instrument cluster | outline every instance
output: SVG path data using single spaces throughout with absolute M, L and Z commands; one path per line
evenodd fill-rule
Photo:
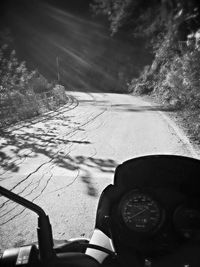
M 174 248 L 181 243 L 190 240 L 200 240 L 200 209 L 198 203 L 199 200 L 188 201 L 182 197 L 178 197 L 176 202 L 172 199 L 173 205 L 167 203 L 166 196 L 159 196 L 149 191 L 133 189 L 124 194 L 120 200 L 117 209 L 118 218 L 117 223 L 119 226 L 119 230 L 118 235 L 121 235 L 120 239 L 130 246 L 133 246 L 143 250 L 147 249 L 148 251 L 151 249 L 155 251 L 163 250 L 171 248 Z M 173 198 L 173 194 L 168 194 L 168 199 Z M 166 201 L 163 201 L 164 197 Z

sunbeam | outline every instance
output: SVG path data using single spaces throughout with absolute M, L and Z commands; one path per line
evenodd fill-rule
M 67 88 L 79 90 L 118 92 L 122 91 L 123 87 L 129 79 L 138 74 L 140 67 L 147 58 L 143 56 L 143 61 L 138 60 L 142 48 L 137 45 L 135 47 L 123 39 L 116 38 L 112 38 L 109 34 L 108 30 L 102 24 L 98 23 L 92 18 L 86 18 L 80 15 L 68 12 L 68 10 L 61 9 L 46 2 L 38 1 L 36 6 L 24 3 L 23 8 L 11 9 L 8 18 L 12 17 L 12 26 L 16 35 L 15 37 L 19 55 L 26 60 L 30 67 L 34 68 L 38 68 L 40 72 L 50 80 L 56 80 L 59 75 L 59 82 Z M 134 59 L 135 56 L 135 66 L 131 64 Z

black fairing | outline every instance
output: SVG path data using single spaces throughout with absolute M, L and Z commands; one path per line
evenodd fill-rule
M 114 185 L 110 185 L 106 188 L 104 190 L 101 195 L 97 211 L 96 223 L 96 227 L 101 230 L 109 236 L 110 236 L 108 229 L 109 219 L 112 205 L 119 200 L 122 195 L 129 189 L 138 188 L 146 188 L 150 187 L 157 188 L 171 188 L 189 196 L 198 197 L 200 196 L 200 162 L 199 160 L 181 156 L 167 155 L 151 155 L 132 159 L 125 162 L 118 166 L 116 169 L 114 177 Z
M 129 160 L 118 166 L 115 172 L 113 185 L 109 185 L 103 192 L 100 198 L 96 218 L 96 228 L 100 229 L 113 240 L 116 251 L 122 254 L 135 249 L 135 253 L 141 256 L 141 260 L 145 257 L 157 257 L 157 261 L 169 252 L 169 255 L 173 255 L 183 243 L 176 230 L 172 221 L 176 207 L 184 203 L 192 201 L 197 205 L 200 213 L 200 162 L 199 160 L 186 157 L 169 155 L 150 155 Z M 121 200 L 127 192 L 135 189 L 142 190 L 152 195 L 159 201 L 164 210 L 163 221 L 155 234 L 150 233 L 146 234 L 136 233 L 132 233 L 128 230 L 120 223 L 119 204 Z M 178 261 L 184 264 L 184 258 L 181 252 Z M 200 241 L 195 241 L 195 248 Z M 161 236 L 163 231 L 166 237 Z M 187 257 L 192 260 L 193 256 L 191 252 L 192 257 Z M 192 246 L 188 243 L 191 251 Z M 178 258 L 171 256 L 174 260 Z
M 121 187 L 128 187 L 131 185 L 142 188 L 150 186 L 151 187 L 171 187 L 187 194 L 194 195 L 200 195 L 200 181 L 199 177 L 200 173 L 200 161 L 195 159 L 180 156 L 164 155 L 154 155 L 152 156 L 146 156 L 134 159 L 129 160 L 118 166 L 115 173 L 114 180 L 114 185 Z

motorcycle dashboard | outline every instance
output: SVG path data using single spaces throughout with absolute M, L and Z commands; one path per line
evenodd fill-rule
M 142 253 L 148 257 L 156 254 L 158 256 L 173 253 L 181 246 L 184 246 L 188 244 L 199 244 L 200 240 L 200 206 L 199 208 L 200 199 L 194 198 L 188 200 L 185 196 L 176 191 L 172 191 L 167 189 L 149 188 L 145 190 L 134 189 L 127 192 L 122 196 L 118 204 L 114 205 L 111 213 L 112 229 L 112 234 L 115 238 L 113 239 L 118 251 L 132 251 L 132 249 Z
M 113 192 L 111 207 L 109 216 L 111 220 L 111 230 L 115 245 L 118 249 L 129 248 L 134 248 L 147 254 L 168 252 L 176 250 L 181 244 L 195 240 L 200 242 L 200 190 L 199 181 L 197 173 L 200 173 L 200 163 L 196 160 L 178 156 L 173 156 L 161 155 L 159 156 L 148 156 L 130 160 L 124 163 L 118 167 L 115 173 L 114 184 L 111 188 Z

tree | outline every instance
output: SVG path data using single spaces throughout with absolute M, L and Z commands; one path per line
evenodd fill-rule
M 189 1 L 185 0 L 116 0 L 93 0 L 92 9 L 96 14 L 103 14 L 107 16 L 110 22 L 110 26 L 112 34 L 114 34 L 118 31 L 122 30 L 132 34 L 133 35 L 147 36 L 154 37 L 173 28 L 174 24 L 179 24 L 179 31 L 184 31 L 184 27 L 180 27 L 184 24 L 187 28 L 192 27 L 194 28 L 196 24 L 197 26 L 199 21 L 199 17 L 198 13 L 199 7 L 198 1 L 194 0 Z

